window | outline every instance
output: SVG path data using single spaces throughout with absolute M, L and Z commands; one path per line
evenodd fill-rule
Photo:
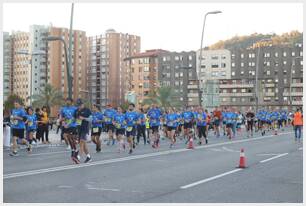
M 241 67 L 244 67 L 244 62 L 241 62 Z
M 223 55 L 222 54 L 221 59 L 226 59 L 226 57 L 227 56 Z
M 183 77 L 183 72 L 181 72 L 180 75 L 180 77 Z
M 192 60 L 192 56 L 190 54 L 188 58 L 190 60 Z
M 145 72 L 149 72 L 149 67 L 147 66 L 145 66 L 143 71 Z M 140 67 L 139 70 L 141 69 Z
M 232 67 L 235 67 L 235 62 L 232 62 L 231 66 L 232 64 Z
M 285 52 L 283 52 L 283 57 L 286 57 L 287 55 L 287 53 Z
M 237 89 L 232 89 L 232 92 L 235 93 L 237 92 Z
M 270 53 L 264 53 L 264 57 L 270 57 Z
M 226 76 L 226 72 L 224 71 L 222 71 L 221 74 L 221 76 Z
M 232 54 L 231 57 L 231 59 L 234 59 L 235 58 L 235 54 Z
M 295 55 L 295 52 L 294 51 L 291 53 L 292 57 L 296 56 Z
M 287 63 L 287 61 L 283 61 L 283 64 L 286 65 Z
M 265 73 L 268 75 L 270 75 L 270 71 L 269 70 Z
M 216 55 L 214 55 L 210 58 L 213 60 L 218 60 L 218 56 Z
M 175 60 L 178 61 L 179 60 L 179 56 L 175 56 Z
M 246 92 L 246 89 L 241 89 L 241 92 L 244 93 Z
M 230 74 L 233 76 L 235 76 L 235 71 L 234 71 Z
M 236 102 L 236 98 L 234 96 L 232 99 L 232 102 Z
M 303 51 L 300 51 L 300 56 L 303 56 Z
M 227 101 L 227 98 L 222 98 L 222 101 L 225 102 Z
M 226 67 L 226 63 L 221 63 L 221 68 L 225 68 Z
M 242 58 L 244 58 L 244 54 L 242 52 L 241 57 Z
M 280 65 L 279 64 L 276 60 L 275 62 L 275 65 L 276 67 Z
M 241 70 L 240 75 L 244 75 L 244 71 L 242 71 Z
M 211 68 L 219 68 L 219 65 L 217 64 L 213 64 L 212 63 Z

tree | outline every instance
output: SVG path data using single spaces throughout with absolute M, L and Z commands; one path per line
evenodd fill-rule
M 39 90 L 39 94 L 31 96 L 33 97 L 30 97 L 34 100 L 32 104 L 35 107 L 39 107 L 46 106 L 49 114 L 51 107 L 61 105 L 63 102 L 63 96 L 61 91 L 53 87 L 49 84 L 47 84 L 44 88 Z
M 16 100 L 20 102 L 22 106 L 23 104 L 24 106 L 24 99 L 23 99 L 19 96 L 15 94 L 11 94 L 4 103 L 4 110 L 7 112 L 11 111 L 14 107 L 14 103 Z
M 161 87 L 157 89 L 152 91 L 148 94 L 148 98 L 143 101 L 144 104 L 147 105 L 153 104 L 153 103 L 158 105 L 158 106 L 166 109 L 170 107 L 179 107 L 181 106 L 181 102 L 177 100 L 179 96 L 178 94 L 174 92 L 173 88 L 166 86 L 168 87 Z

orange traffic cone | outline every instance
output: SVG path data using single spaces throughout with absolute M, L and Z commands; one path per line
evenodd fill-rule
M 193 143 L 193 139 L 194 138 L 190 137 L 187 149 L 194 149 Z
M 246 163 L 245 159 L 244 150 L 242 147 L 240 154 L 240 159 L 238 168 L 246 168 L 245 161 Z

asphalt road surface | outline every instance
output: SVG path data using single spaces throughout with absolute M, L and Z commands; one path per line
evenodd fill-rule
M 126 203 L 134 202 L 139 203 L 211 203 L 215 202 L 228 203 L 240 203 L 249 202 L 263 203 L 274 202 L 299 203 L 303 202 L 303 163 L 302 159 L 303 153 L 302 143 L 295 142 L 292 129 L 288 128 L 277 136 L 269 132 L 263 137 L 257 133 L 254 138 L 247 138 L 244 132 L 231 141 L 224 137 L 216 138 L 211 132 L 208 145 L 195 146 L 195 149 L 186 149 L 184 142 L 179 140 L 176 146 L 169 150 L 169 140 L 162 140 L 160 149 L 154 149 L 149 145 L 143 145 L 143 142 L 137 147 L 132 155 L 117 152 L 117 146 L 109 146 L 103 145 L 101 153 L 94 153 L 94 145 L 90 143 L 90 149 L 93 161 L 89 163 L 73 164 L 70 159 L 70 152 L 66 150 L 64 146 L 43 147 L 35 148 L 30 156 L 23 149 L 18 157 L 9 157 L 8 151 L 4 151 L 3 173 L 3 197 L 5 203 L 17 203 L 21 202 L 30 203 L 44 202 L 51 203 L 115 203 L 119 202 Z M 240 148 L 244 148 L 247 168 L 245 169 L 236 168 L 239 164 Z

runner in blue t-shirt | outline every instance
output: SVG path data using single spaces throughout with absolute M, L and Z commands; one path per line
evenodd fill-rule
M 30 154 L 32 151 L 32 142 L 34 139 L 34 133 L 36 132 L 37 128 L 37 120 L 36 116 L 33 112 L 33 109 L 30 107 L 28 107 L 27 110 L 26 120 L 25 125 L 26 123 L 26 129 L 27 139 L 29 143 L 28 147 L 27 149 Z
M 178 126 L 179 121 L 179 117 L 175 111 L 174 112 L 173 108 L 169 108 L 168 110 L 168 114 L 165 116 L 165 120 L 167 128 L 167 135 L 171 142 L 170 144 L 170 148 L 172 148 L 176 141 L 175 134 L 175 132 Z
M 125 114 L 126 122 L 126 132 L 127 140 L 129 144 L 130 150 L 129 149 L 129 153 L 130 155 L 133 151 L 133 148 L 135 148 L 135 144 L 136 128 L 138 120 L 138 113 L 134 111 L 135 107 L 136 106 L 132 103 L 130 103 L 129 106 L 128 110 Z
M 27 144 L 27 142 L 25 138 L 24 137 L 25 124 L 26 116 L 27 115 L 25 111 L 21 105 L 20 102 L 16 101 L 14 103 L 14 108 L 11 112 L 11 119 L 10 117 L 11 122 L 12 134 L 13 138 L 13 142 L 11 150 L 10 156 L 18 156 L 17 145 L 17 140 L 20 139 L 22 144 Z
M 76 146 L 77 132 L 76 113 L 78 109 L 77 107 L 72 105 L 73 101 L 72 99 L 68 98 L 66 100 L 66 106 L 63 106 L 60 110 L 60 116 L 61 120 L 63 123 L 63 135 L 65 140 L 70 144 L 71 152 L 71 159 L 77 164 L 81 163 L 80 162 L 77 148 Z
M 287 112 L 284 110 L 282 110 L 280 116 L 282 130 L 283 132 L 286 125 L 287 119 Z
M 156 104 L 152 104 L 152 106 L 150 110 L 149 108 L 147 115 L 149 117 L 150 127 L 151 131 L 152 129 L 152 140 L 154 140 L 149 142 L 152 142 L 152 146 L 153 148 L 157 148 L 159 145 L 159 133 L 160 119 L 162 115 L 162 113 L 160 109 L 158 108 Z
M 107 143 L 107 145 L 110 145 L 111 140 L 113 146 L 115 144 L 115 140 L 113 136 L 115 129 L 114 125 L 113 124 L 113 119 L 116 114 L 116 110 L 113 109 L 111 105 L 107 105 L 107 107 L 104 112 L 104 119 L 106 130 L 107 134 L 108 132 L 109 139 Z
M 140 138 L 140 136 L 143 136 L 144 144 L 145 146 L 147 142 L 146 139 L 146 119 L 143 108 L 139 108 L 141 109 L 138 111 L 138 115 L 137 132 L 137 144 L 139 144 Z
M 92 123 L 91 138 L 94 144 L 96 144 L 96 153 L 101 152 L 101 142 L 100 138 L 102 130 L 103 115 L 99 110 L 99 109 L 98 105 L 93 105 L 92 119 Z
M 186 108 L 186 112 L 185 110 L 182 114 L 182 117 L 184 121 L 184 138 L 187 140 L 186 143 L 187 144 L 189 140 L 189 136 L 192 126 L 192 122 L 194 118 L 193 112 L 189 109 L 191 108 Z
M 116 131 L 116 135 L 118 143 L 118 151 L 120 154 L 121 150 L 121 149 L 125 150 L 125 145 L 124 138 L 126 126 L 126 123 L 125 114 L 123 114 L 122 109 L 123 108 L 119 107 L 118 106 L 116 114 L 114 115 L 112 124 L 114 125 Z
M 199 107 L 198 112 L 195 113 L 195 119 L 197 127 L 199 140 L 198 144 L 201 145 L 202 143 L 202 137 L 204 137 L 206 145 L 207 143 L 208 145 L 208 141 L 206 133 L 207 123 L 207 116 L 202 107 Z

